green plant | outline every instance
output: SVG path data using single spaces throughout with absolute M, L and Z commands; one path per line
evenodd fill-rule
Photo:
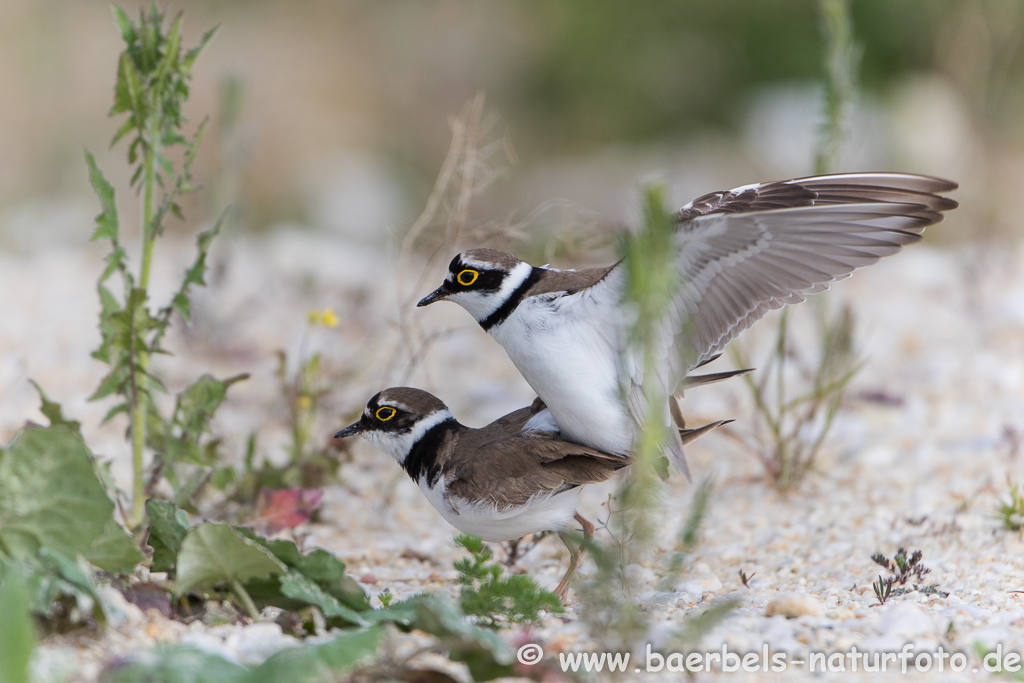
M 329 391 L 323 378 L 322 356 L 319 352 L 307 353 L 307 344 L 310 336 L 319 328 L 335 328 L 340 322 L 331 308 L 310 311 L 297 351 L 297 368 L 291 373 L 288 368 L 288 354 L 283 350 L 278 350 L 276 374 L 282 398 L 287 408 L 290 442 L 287 447 L 288 460 L 279 466 L 266 460 L 258 463 L 255 434 L 251 435 L 240 470 L 229 470 L 217 483 L 219 488 L 229 488 L 232 498 L 241 502 L 260 504 L 259 497 L 267 490 L 318 488 L 336 476 L 340 463 L 338 458 L 329 455 L 321 439 L 315 443 L 313 429 L 321 400 Z
M 1008 500 L 999 500 L 996 506 L 996 516 L 1002 523 L 1003 527 L 1009 531 L 1020 532 L 1024 531 L 1024 495 L 1015 483 L 1008 479 L 1007 483 L 1009 496 Z
M 781 489 L 789 489 L 799 484 L 814 465 L 844 396 L 846 386 L 860 368 L 853 349 L 854 319 L 851 309 L 844 307 L 832 321 L 821 312 L 818 317 L 819 356 L 817 364 L 807 377 L 809 388 L 795 398 L 788 398 L 785 378 L 792 359 L 792 349 L 788 339 L 790 309 L 782 311 L 772 352 L 758 382 L 750 374 L 744 377 L 760 418 L 768 430 L 767 444 L 760 436 L 742 442 L 762 461 L 770 480 Z M 819 134 L 814 171 L 818 174 L 834 172 L 840 168 L 842 148 L 856 91 L 857 73 L 862 52 L 854 37 L 849 0 L 819 0 L 819 12 L 826 51 L 824 66 L 826 75 L 823 105 L 824 120 Z M 752 367 L 741 345 L 733 343 L 730 347 L 730 354 L 739 367 Z
M 788 311 L 782 312 L 771 353 L 762 370 L 758 381 L 751 373 L 743 376 L 767 435 L 760 433 L 763 427 L 758 423 L 754 436 L 740 440 L 761 461 L 770 480 L 781 489 L 789 489 L 799 484 L 813 468 L 843 401 L 847 385 L 861 368 L 854 347 L 855 320 L 850 307 L 844 306 L 836 317 L 830 320 L 822 313 L 817 317 L 818 355 L 816 363 L 809 368 L 799 361 L 788 339 Z M 790 397 L 787 376 L 795 364 L 803 364 L 803 391 L 795 397 Z M 749 359 L 741 344 L 732 344 L 729 349 L 733 360 L 742 367 L 749 367 Z
M 840 166 L 840 158 L 848 120 L 857 89 L 857 74 L 863 51 L 854 38 L 852 18 L 850 12 L 850 0 L 819 0 L 819 10 L 827 53 L 825 61 L 826 77 L 824 99 L 824 121 L 821 129 L 815 161 L 815 173 L 822 174 L 836 171 Z
M 36 641 L 35 629 L 31 619 L 29 589 L 27 584 L 18 567 L 0 559 L 0 681 L 7 683 L 27 683 L 29 679 L 29 664 Z
M 205 126 L 205 120 L 190 140 L 185 137 L 182 107 L 188 96 L 193 63 L 217 29 L 207 31 L 197 46 L 184 52 L 181 45 L 181 14 L 168 26 L 155 4 L 134 23 L 122 9 L 113 9 L 125 47 L 119 58 L 114 100 L 109 116 L 128 115 L 112 141 L 112 145 L 128 137 L 127 160 L 134 169 L 130 184 L 141 193 L 141 257 L 137 276 L 129 268 L 129 258 L 120 238 L 120 225 L 114 189 L 99 169 L 92 154 L 86 153 L 90 182 L 102 205 L 92 240 L 109 240 L 111 248 L 97 286 L 102 307 L 100 319 L 101 345 L 92 355 L 110 368 L 90 400 L 97 400 L 116 394 L 122 400 L 107 413 L 105 421 L 121 413 L 128 414 L 133 474 L 130 509 L 126 517 L 131 528 L 141 525 L 147 492 L 152 493 L 161 476 L 173 485 L 178 502 L 189 499 L 205 482 L 209 466 L 216 460 L 217 440 L 208 438 L 211 416 L 224 399 L 227 387 L 246 376 L 242 375 L 220 381 L 206 374 L 179 395 L 172 414 L 166 418 L 159 411 L 152 392 L 167 390 L 151 368 L 152 355 L 167 353 L 161 344 L 175 312 L 187 321 L 191 316 L 190 288 L 204 283 L 207 255 L 212 241 L 218 233 L 223 215 L 210 229 L 198 234 L 196 256 L 169 302 L 157 309 L 150 308 L 149 287 L 155 248 L 168 214 L 183 219 L 179 199 L 194 189 L 192 169 Z M 116 273 L 121 279 L 121 297 L 115 296 L 106 283 Z M 177 168 L 168 153 L 179 146 L 183 156 Z M 155 454 L 147 479 L 145 468 L 146 448 Z M 178 467 L 185 462 L 200 469 L 186 476 Z
M 713 489 L 713 482 L 710 477 L 706 477 L 698 484 L 694 493 L 687 519 L 679 533 L 675 551 L 670 557 L 667 570 L 658 585 L 661 590 L 672 590 L 675 583 L 696 549 L 699 539 L 699 533 L 706 515 L 711 493 Z
M 879 576 L 878 581 L 873 584 L 875 594 L 880 604 L 884 604 L 889 597 L 900 595 L 915 591 L 928 595 L 936 594 L 945 597 L 949 595 L 945 591 L 938 590 L 938 583 L 926 584 L 911 583 L 911 588 L 906 588 L 907 581 L 913 578 L 923 582 L 923 577 L 931 572 L 930 568 L 925 567 L 921 562 L 924 554 L 919 549 L 908 555 L 906 550 L 901 545 L 891 560 L 882 554 L 877 552 L 871 556 L 872 561 L 888 570 L 893 575 L 885 578 Z M 899 588 L 892 587 L 899 584 Z
M 663 420 L 670 389 L 663 387 L 656 374 L 656 359 L 669 342 L 665 337 L 665 316 L 678 286 L 672 223 L 665 206 L 661 188 L 648 187 L 643 202 L 643 226 L 634 234 L 623 235 L 620 252 L 623 256 L 626 277 L 625 298 L 634 315 L 628 352 L 639 364 L 643 392 L 640 434 L 634 445 L 633 460 L 614 498 L 618 506 L 613 510 L 609 499 L 609 515 L 602 528 L 610 540 L 606 543 L 591 542 L 586 549 L 597 565 L 597 581 L 581 589 L 585 617 L 596 632 L 604 635 L 608 649 L 629 649 L 647 631 L 647 620 L 634 598 L 635 588 L 626 568 L 644 561 L 655 545 L 661 507 L 662 473 L 666 472 L 663 451 L 671 436 Z
M 76 423 L 66 420 L 60 407 L 43 395 L 43 412 L 52 420 L 49 427 L 34 426 L 23 430 L 4 448 L 0 448 L 0 562 L 20 576 L 29 587 L 30 609 L 46 626 L 59 630 L 86 622 L 105 623 L 106 605 L 90 580 L 91 570 L 78 557 L 110 573 L 130 573 L 144 557 L 129 535 L 123 530 L 114 518 L 115 507 L 97 473 L 93 457 L 81 437 Z
M 534 622 L 539 619 L 541 609 L 555 614 L 565 612 L 561 602 L 555 594 L 539 587 L 533 579 L 526 575 L 502 576 L 504 568 L 500 562 L 494 562 L 492 552 L 480 538 L 465 533 L 455 537 L 456 545 L 467 550 L 472 557 L 456 560 L 453 566 L 459 572 L 458 581 L 462 587 L 459 597 L 459 605 L 466 614 L 475 617 L 481 625 L 491 628 Z

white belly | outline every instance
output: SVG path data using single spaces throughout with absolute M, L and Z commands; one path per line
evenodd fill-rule
M 611 454 L 626 455 L 630 453 L 635 435 L 634 422 L 621 395 L 619 382 L 617 338 L 613 329 L 597 334 L 585 323 L 578 323 L 571 316 L 560 316 L 558 311 L 540 302 L 525 302 L 502 324 L 491 329 L 490 333 L 504 348 L 524 378 L 545 403 L 557 422 L 564 438 Z
M 559 531 L 569 526 L 576 514 L 580 487 L 552 495 L 536 496 L 523 507 L 499 510 L 493 505 L 472 503 L 456 498 L 444 499 L 445 483 L 439 478 L 433 488 L 428 487 L 425 478 L 420 478 L 419 487 L 433 507 L 453 526 L 465 533 L 472 534 L 490 542 L 498 542 L 520 538 L 528 534 L 551 530 Z

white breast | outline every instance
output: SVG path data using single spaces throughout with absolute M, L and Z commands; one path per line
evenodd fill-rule
M 503 346 L 516 367 L 552 413 L 564 438 L 610 453 L 624 455 L 630 453 L 635 433 L 634 423 L 622 398 L 619 382 L 619 352 L 622 322 L 595 320 L 594 310 L 615 311 L 613 307 L 576 306 L 573 299 L 587 295 L 578 293 L 571 295 L 543 295 L 524 300 L 503 323 L 492 328 L 489 333 Z
M 517 539 L 525 535 L 547 530 L 559 531 L 570 525 L 577 510 L 580 487 L 555 494 L 536 495 L 524 506 L 499 510 L 494 505 L 475 503 L 453 497 L 446 499 L 444 495 L 446 487 L 443 478 L 439 478 L 433 487 L 429 487 L 424 476 L 417 484 L 433 507 L 453 526 L 465 533 L 476 535 L 486 541 L 495 542 Z

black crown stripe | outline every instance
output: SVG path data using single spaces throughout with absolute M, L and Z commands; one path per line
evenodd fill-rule
M 503 322 L 515 309 L 525 296 L 527 291 L 539 280 L 544 270 L 537 267 L 532 267 L 530 273 L 519 286 L 515 289 L 501 306 L 485 319 L 479 323 L 484 330 L 487 331 L 494 326 Z

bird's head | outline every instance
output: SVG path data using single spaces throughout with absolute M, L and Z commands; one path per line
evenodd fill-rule
M 438 424 L 454 419 L 450 411 L 442 401 L 428 392 L 409 387 L 394 387 L 379 392 L 369 400 L 359 420 L 336 433 L 333 438 L 343 438 L 359 434 L 369 441 L 379 450 L 389 455 L 402 464 L 412 448 L 426 432 Z
M 449 265 L 447 276 L 442 285 L 418 302 L 417 306 L 425 306 L 441 300 L 450 300 L 462 306 L 479 322 L 483 322 L 503 305 L 513 293 L 531 274 L 532 266 L 503 251 L 482 248 L 467 250 L 454 257 Z

